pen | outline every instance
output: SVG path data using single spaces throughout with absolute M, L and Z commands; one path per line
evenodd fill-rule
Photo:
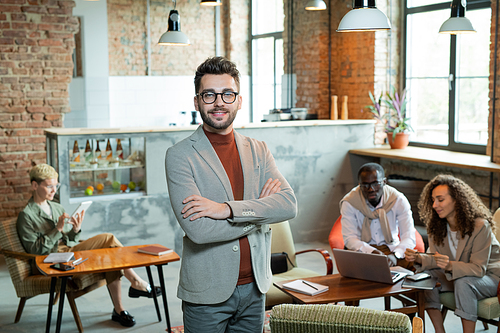
M 303 283 L 316 290 L 317 290 L 319 289 L 309 283 L 303 280 L 302 281 Z
M 87 258 L 85 259 L 84 259 L 80 261 L 73 265 L 75 266 L 79 265 L 88 260 L 88 258 Z
M 74 265 L 78 263 L 83 259 L 81 258 L 75 260 L 71 263 Z

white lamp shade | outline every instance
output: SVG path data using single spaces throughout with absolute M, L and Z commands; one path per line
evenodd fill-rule
M 200 4 L 200 5 L 205 6 L 221 6 L 222 4 L 221 0 L 202 0 Z
M 188 38 L 183 32 L 179 31 L 168 31 L 161 35 L 159 42 L 157 43 L 160 45 L 178 45 L 176 46 L 190 45 L 190 42 Z
M 312 0 L 308 2 L 305 8 L 307 10 L 313 11 L 316 10 L 325 10 L 328 8 L 323 0 Z
M 439 33 L 448 34 L 459 34 L 472 33 L 476 33 L 469 19 L 465 17 L 451 17 L 445 21 L 440 28 Z
M 366 31 L 389 30 L 391 29 L 391 25 L 386 15 L 382 12 L 376 8 L 355 8 L 348 12 L 342 19 L 336 32 L 353 32 Z

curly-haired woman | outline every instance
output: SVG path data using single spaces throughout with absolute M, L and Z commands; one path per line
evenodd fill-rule
M 449 175 L 438 175 L 426 185 L 420 197 L 418 205 L 420 216 L 426 225 L 429 238 L 429 248 L 425 254 L 418 253 L 408 248 L 405 253 L 406 260 L 413 261 L 418 271 L 426 270 L 431 275 L 437 277 L 442 286 L 425 291 L 425 306 L 437 333 L 444 332 L 443 321 L 439 310 L 441 306 L 439 298 L 439 292 L 454 291 L 456 306 L 455 314 L 461 318 L 463 328 L 463 332 L 474 332 L 477 319 L 477 301 L 489 297 L 496 296 L 500 277 L 500 252 L 499 243 L 494 234 L 495 225 L 490 212 L 481 201 L 472 188 L 461 180 Z

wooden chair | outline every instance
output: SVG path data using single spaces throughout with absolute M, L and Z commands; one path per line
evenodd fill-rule
M 321 254 L 325 262 L 326 268 L 326 274 L 332 274 L 333 270 L 333 262 L 328 251 L 323 249 L 312 249 L 296 252 L 290 226 L 288 221 L 283 222 L 271 225 L 272 234 L 271 247 L 271 253 L 279 253 L 286 252 L 293 264 L 288 263 L 288 270 L 283 273 L 273 275 L 273 282 L 317 276 L 322 274 L 308 269 L 297 267 L 296 259 L 296 255 L 311 252 L 317 252 Z M 272 285 L 266 296 L 266 308 L 269 308 L 277 304 L 288 303 L 292 303 L 292 298 Z
M 489 329 L 488 328 L 488 324 L 491 324 L 497 326 L 497 332 L 500 333 L 500 329 L 499 322 L 498 318 L 500 317 L 500 305 L 499 301 L 500 295 L 500 289 L 499 289 L 496 296 L 488 298 L 478 301 L 478 320 L 482 321 L 485 330 Z M 454 311 L 456 307 L 455 303 L 454 292 L 445 292 L 440 294 L 440 301 L 443 305 L 441 312 L 443 320 L 443 322 L 449 309 Z M 496 223 L 496 236 L 497 240 L 500 239 L 500 207 L 494 214 L 493 218 Z
M 342 229 L 341 220 L 342 216 L 339 217 L 334 224 L 332 228 L 328 239 L 330 244 L 331 248 L 344 249 L 344 241 L 342 235 Z M 425 252 L 425 247 L 423 239 L 417 229 L 415 229 L 416 243 L 415 249 L 421 252 Z
M 18 236 L 16 225 L 17 218 L 0 221 L 0 253 L 4 254 L 6 263 L 17 295 L 20 300 L 14 323 L 16 323 L 20 320 L 26 301 L 32 297 L 50 292 L 51 278 L 41 275 L 37 270 L 34 263 L 34 259 L 36 255 L 26 253 Z M 67 291 L 66 295 L 72 311 L 77 326 L 80 333 L 83 332 L 83 328 L 75 301 L 75 299 L 85 294 L 106 284 L 104 273 L 78 276 L 68 280 Z M 59 280 L 56 286 L 56 292 L 60 287 Z
M 412 325 L 408 316 L 402 313 L 368 309 L 359 307 L 326 304 L 310 305 L 283 304 L 273 307 L 270 317 L 270 326 L 273 333 L 300 333 L 304 332 L 315 333 L 321 333 L 325 332 L 336 333 L 346 332 L 367 333 L 372 332 L 411 333 L 409 332 L 419 333 L 423 332 L 423 323 L 421 318 L 414 317 Z

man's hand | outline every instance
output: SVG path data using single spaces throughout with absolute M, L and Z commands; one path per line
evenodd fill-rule
M 422 261 L 419 255 L 419 252 L 409 248 L 408 247 L 405 251 L 405 260 L 409 262 L 415 262 L 421 264 L 422 262 Z
M 192 221 L 202 217 L 208 217 L 214 219 L 221 220 L 231 217 L 231 210 L 228 204 L 222 203 L 218 203 L 198 195 L 191 195 L 184 199 L 182 203 L 186 205 L 181 212 L 184 218 L 190 217 L 190 221 Z
M 447 255 L 442 255 L 436 252 L 436 253 L 434 256 L 434 258 L 438 267 L 444 270 L 451 270 L 452 266 Z
M 74 232 L 77 233 L 81 230 L 81 225 L 83 221 L 85 212 L 84 209 L 81 213 L 77 213 L 75 217 L 71 217 L 68 222 L 68 223 L 72 225 L 73 227 Z
M 281 191 L 281 183 L 278 179 L 272 180 L 272 178 L 269 178 L 264 185 L 262 189 L 260 194 L 259 199 L 266 197 L 279 192 Z

